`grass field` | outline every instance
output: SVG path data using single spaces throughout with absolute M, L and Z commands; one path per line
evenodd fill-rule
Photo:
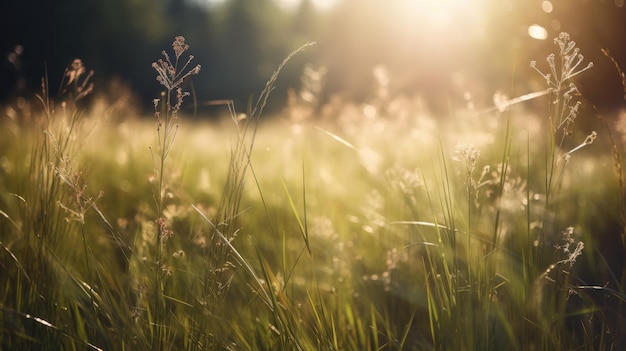
M 363 104 L 345 103 L 317 113 L 302 100 L 277 116 L 263 116 L 263 105 L 277 76 L 272 76 L 255 109 L 242 116 L 231 104 L 222 106 L 231 118 L 206 123 L 178 112 L 185 97 L 181 82 L 201 69 L 164 60 L 154 64 L 166 92 L 155 104 L 156 117 L 115 119 L 80 107 L 81 93 L 87 91 L 88 81 L 68 85 L 70 103 L 53 103 L 44 91 L 37 106 L 43 107 L 26 121 L 17 109 L 3 117 L 0 142 L 0 349 L 101 350 L 566 350 L 616 350 L 625 342 L 624 187 L 621 171 L 622 137 L 614 122 L 577 103 L 583 99 L 571 84 L 577 74 L 592 74 L 566 34 L 555 39 L 555 54 L 528 67 L 526 74 L 544 74 L 546 90 L 518 98 L 497 100 L 494 108 L 476 112 L 459 105 L 446 116 L 431 116 L 418 98 L 388 97 Z M 186 62 L 186 44 L 177 37 L 172 60 Z

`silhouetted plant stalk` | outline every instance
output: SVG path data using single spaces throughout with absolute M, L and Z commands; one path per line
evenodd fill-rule
M 152 345 L 155 350 L 163 349 L 165 343 L 164 316 L 164 295 L 163 274 L 169 272 L 165 263 L 164 245 L 173 234 L 163 214 L 167 186 L 166 186 L 164 173 L 166 160 L 172 148 L 178 128 L 177 120 L 184 98 L 190 94 L 183 90 L 183 84 L 187 78 L 200 72 L 201 66 L 199 65 L 189 68 L 194 56 L 190 54 L 183 65 L 180 57 L 189 49 L 183 36 L 177 36 L 172 44 L 174 59 L 172 60 L 166 50 L 162 51 L 163 57 L 152 64 L 157 73 L 157 81 L 167 89 L 161 94 L 161 98 L 153 100 L 155 111 L 158 146 L 157 153 L 152 153 L 155 170 L 155 179 L 153 192 L 156 208 L 157 219 L 155 221 L 157 225 L 157 235 L 155 265 L 154 320 L 155 331 L 152 335 Z

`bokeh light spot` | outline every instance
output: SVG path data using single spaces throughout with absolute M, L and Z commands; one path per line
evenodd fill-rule
M 547 39 L 548 35 L 548 34 L 547 30 L 543 27 L 539 25 L 535 24 L 529 26 L 528 31 L 529 36 L 535 39 L 539 40 L 543 40 Z
M 543 1 L 541 5 L 542 9 L 545 13 L 551 13 L 553 10 L 553 5 L 551 1 L 546 0 L 544 1 Z

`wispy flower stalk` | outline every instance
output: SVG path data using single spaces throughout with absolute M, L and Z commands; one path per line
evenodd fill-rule
M 157 81 L 167 89 L 160 99 L 153 100 L 157 125 L 158 143 L 158 160 L 155 160 L 158 182 L 158 190 L 155 195 L 155 199 L 157 204 L 158 213 L 162 212 L 163 208 L 164 190 L 164 180 L 163 173 L 165 161 L 172 148 L 178 126 L 175 122 L 176 121 L 184 99 L 190 94 L 183 90 L 183 84 L 190 76 L 198 74 L 201 68 L 199 64 L 190 69 L 189 67 L 194 56 L 190 55 L 180 69 L 179 67 L 183 53 L 189 49 L 189 45 L 186 45 L 184 36 L 177 36 L 173 42 L 172 46 L 174 53 L 174 61 L 170 60 L 170 55 L 164 50 L 162 53 L 165 59 L 159 59 L 151 65 L 157 72 Z
M 573 81 L 573 78 L 593 67 L 593 63 L 583 64 L 584 58 L 576 44 L 567 33 L 561 33 L 553 40 L 558 49 L 558 54 L 549 54 L 546 60 L 550 71 L 546 73 L 539 69 L 535 61 L 531 61 L 531 67 L 537 71 L 546 81 L 550 92 L 548 142 L 546 149 L 545 200 L 544 216 L 539 234 L 535 243 L 537 247 L 542 247 L 547 240 L 547 236 L 552 235 L 559 225 L 558 220 L 552 215 L 559 197 L 560 188 L 564 178 L 566 169 L 571 160 L 573 154 L 594 141 L 598 135 L 594 130 L 587 136 L 583 142 L 568 151 L 564 150 L 565 140 L 573 134 L 573 126 L 580 111 L 581 102 L 577 97 L 581 94 Z M 540 263 L 543 255 L 538 255 L 536 263 Z
M 189 68 L 194 56 L 190 54 L 185 63 L 181 64 L 181 57 L 189 48 L 183 36 L 177 36 L 172 44 L 174 55 L 173 62 L 166 50 L 162 51 L 163 58 L 151 64 L 157 73 L 157 81 L 167 89 L 161 95 L 161 99 L 153 99 L 155 112 L 158 143 L 158 150 L 157 157 L 153 154 L 153 160 L 155 167 L 155 183 L 154 194 L 157 217 L 156 221 L 158 234 L 156 242 L 155 275 L 154 325 L 157 330 L 153 334 L 153 340 L 152 345 L 153 349 L 161 349 L 164 345 L 165 330 L 163 324 L 165 316 L 162 310 L 164 306 L 164 293 L 163 274 L 169 274 L 165 260 L 167 256 L 164 252 L 164 245 L 173 234 L 163 216 L 165 194 L 166 190 L 164 173 L 166 160 L 173 145 L 178 127 L 176 121 L 184 99 L 189 93 L 183 90 L 183 85 L 190 76 L 198 74 L 201 68 L 200 64 Z
M 551 94 L 549 114 L 550 129 L 548 157 L 546 161 L 547 170 L 546 177 L 546 203 L 549 204 L 551 199 L 555 197 L 561 177 L 556 177 L 558 162 L 562 163 L 563 169 L 567 164 L 572 153 L 589 144 L 594 140 L 586 140 L 578 147 L 573 149 L 566 153 L 562 153 L 562 147 L 566 138 L 573 134 L 573 125 L 578 115 L 581 104 L 576 98 L 580 94 L 572 79 L 594 66 L 592 62 L 582 66 L 584 58 L 575 42 L 571 40 L 569 34 L 563 32 L 553 41 L 559 48 L 558 56 L 560 63 L 555 54 L 548 55 L 546 59 L 549 69 L 548 74 L 538 68 L 536 61 L 532 61 L 530 65 L 535 70 L 545 79 Z M 593 132 L 594 138 L 597 133 Z

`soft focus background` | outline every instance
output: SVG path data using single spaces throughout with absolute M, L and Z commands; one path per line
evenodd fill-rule
M 284 106 L 288 88 L 299 89 L 304 64 L 326 71 L 323 95 L 326 100 L 338 94 L 349 100 L 364 100 L 376 94 L 372 68 L 384 67 L 392 84 L 390 94 L 417 93 L 435 110 L 442 110 L 469 91 L 479 100 L 491 101 L 492 94 L 500 88 L 510 92 L 512 86 L 523 94 L 534 89 L 526 86 L 528 79 L 514 79 L 521 65 L 525 69 L 531 59 L 536 59 L 552 48 L 552 39 L 561 31 L 569 32 L 588 59 L 596 64 L 595 73 L 578 85 L 586 97 L 601 109 L 613 110 L 623 102 L 622 88 L 613 66 L 600 52 L 600 48 L 608 49 L 618 62 L 625 64 L 626 9 L 622 0 L 388 0 L 108 0 L 25 0 L 3 2 L 0 9 L 0 51 L 2 58 L 0 81 L 0 101 L 6 101 L 39 90 L 41 78 L 47 69 L 52 88 L 59 85 L 59 73 L 75 58 L 81 58 L 89 69 L 94 69 L 98 92 L 115 99 L 123 86 L 134 93 L 139 107 L 148 108 L 159 90 L 149 63 L 155 60 L 175 35 L 184 35 L 203 71 L 193 80 L 198 106 L 212 100 L 233 99 L 243 106 L 259 92 L 277 64 L 292 50 L 307 42 L 317 42 L 316 46 L 294 60 L 282 74 L 272 102 L 274 107 Z

